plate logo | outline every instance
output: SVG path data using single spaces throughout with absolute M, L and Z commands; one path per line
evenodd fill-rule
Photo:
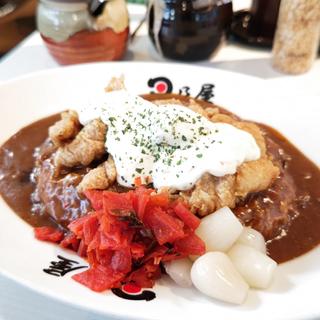
M 147 85 L 151 88 L 150 93 L 152 94 L 157 93 L 164 94 L 168 94 L 173 93 L 173 82 L 168 78 L 164 76 L 160 76 L 148 79 Z M 214 93 L 215 85 L 211 83 L 203 83 L 200 89 L 197 89 L 198 94 L 194 95 L 194 99 L 199 99 L 210 102 L 213 97 L 214 97 Z M 187 85 L 183 85 L 185 86 L 180 87 L 176 93 L 185 96 L 191 96 L 191 92 L 192 88 Z
M 173 85 L 170 79 L 169 79 L 166 77 L 161 76 L 154 78 L 150 78 L 147 83 L 150 88 L 155 89 L 150 91 L 151 95 L 153 93 L 160 93 L 165 94 L 172 93 L 173 87 Z
M 119 288 L 115 288 L 111 289 L 112 293 L 121 298 L 129 300 L 141 300 L 150 301 L 156 298 L 156 294 L 153 291 L 144 289 L 137 285 L 133 283 L 128 283 Z M 87 268 L 87 266 L 80 266 L 80 262 L 66 258 L 60 255 L 57 255 L 58 261 L 51 261 L 49 267 L 42 270 L 47 274 L 58 277 L 62 277 L 68 273 L 77 270 L 84 268 Z
M 144 289 L 134 284 L 130 283 L 124 285 L 120 288 L 115 288 L 111 289 L 114 294 L 119 297 L 124 299 L 131 300 L 141 300 L 150 301 L 156 298 L 156 294 L 153 291 Z
M 66 258 L 60 255 L 56 257 L 60 260 L 56 261 L 52 261 L 51 260 L 50 265 L 47 269 L 43 269 L 44 272 L 53 276 L 62 277 L 66 274 L 72 271 L 84 268 L 87 268 L 87 266 L 79 266 L 79 262 L 69 259 Z

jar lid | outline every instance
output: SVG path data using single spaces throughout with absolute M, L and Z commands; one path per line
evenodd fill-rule
M 41 0 L 41 2 L 52 3 L 54 2 L 55 3 L 73 4 L 81 4 L 85 3 L 86 4 L 90 3 L 91 0 Z

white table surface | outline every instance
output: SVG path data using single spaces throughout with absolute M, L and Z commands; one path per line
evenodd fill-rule
M 279 73 L 271 68 L 271 55 L 270 50 L 254 49 L 234 43 L 229 43 L 224 45 L 210 61 L 202 62 L 197 64 L 256 76 L 266 80 L 266 94 L 295 95 L 320 95 L 320 59 L 318 58 L 313 67 L 308 73 L 298 76 L 290 76 Z M 10 280 L 0 276 L 0 320 L 65 320 L 69 319 L 86 320 L 98 320 L 107 318 L 88 311 L 82 310 L 56 301 L 40 295 Z M 0 60 L 0 82 L 8 80 L 35 71 L 59 67 L 57 63 L 51 58 L 43 44 L 38 32 L 34 32 L 19 45 Z M 123 60 L 131 61 L 164 61 L 155 51 L 148 40 L 145 24 L 140 30 L 133 43 L 130 44 L 128 52 Z M 139 5 L 129 5 L 131 21 L 130 30 L 134 30 L 144 13 L 144 7 Z M 250 0 L 235 0 L 233 5 L 236 9 L 248 7 Z

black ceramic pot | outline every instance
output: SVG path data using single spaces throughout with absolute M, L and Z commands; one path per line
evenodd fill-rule
M 208 59 L 215 51 L 224 38 L 225 33 L 231 24 L 232 18 L 232 1 L 202 0 L 153 0 L 149 8 L 148 21 L 149 35 L 158 52 L 166 58 L 185 61 L 194 61 Z

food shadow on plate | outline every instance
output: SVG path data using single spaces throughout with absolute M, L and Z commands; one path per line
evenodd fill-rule
M 317 247 L 306 253 L 300 256 L 281 265 L 281 271 L 286 275 L 290 277 L 293 276 L 298 276 L 302 275 L 306 273 L 312 273 L 319 272 L 320 266 L 320 246 L 317 246 Z
M 216 299 L 208 297 L 200 292 L 194 287 L 188 288 L 181 287 L 176 284 L 168 276 L 164 276 L 159 280 L 158 279 L 157 284 L 163 286 L 173 295 L 180 298 L 178 299 L 180 300 L 175 300 L 175 304 L 179 306 L 179 301 L 181 302 L 181 307 L 185 307 L 185 299 L 188 302 L 194 302 L 198 300 L 198 302 L 208 304 L 212 304 L 213 308 L 215 306 L 225 308 L 240 308 L 245 311 L 250 311 L 255 310 L 259 308 L 262 302 L 260 298 L 258 293 L 263 291 L 249 290 L 247 299 L 240 305 L 236 305 L 225 302 L 220 301 Z M 165 299 L 167 297 L 164 293 L 162 296 L 161 294 L 161 299 Z M 171 294 L 169 300 L 171 299 Z
M 0 286 L 1 290 L 0 297 L 0 319 L 20 320 L 22 319 L 27 320 L 35 319 L 52 320 L 60 319 L 61 320 L 75 319 L 80 320 L 102 320 L 107 318 L 95 312 L 78 308 L 69 304 L 66 304 L 38 293 L 6 277 L 0 276 Z
M 303 255 L 285 263 L 280 265 L 276 272 L 275 277 L 268 291 L 268 292 L 273 293 L 285 293 L 298 286 L 293 281 L 297 276 L 301 276 L 306 273 L 311 273 L 318 272 L 320 267 L 320 262 L 319 255 L 320 257 L 319 251 L 320 252 L 319 248 L 316 248 L 311 251 Z
M 288 277 L 288 275 L 285 270 L 284 271 L 281 267 L 276 269 L 275 275 L 270 286 L 266 291 L 266 292 L 279 294 L 286 293 L 293 289 L 295 285 L 290 281 L 290 277 Z M 252 291 L 263 292 L 260 290 L 254 290 Z

